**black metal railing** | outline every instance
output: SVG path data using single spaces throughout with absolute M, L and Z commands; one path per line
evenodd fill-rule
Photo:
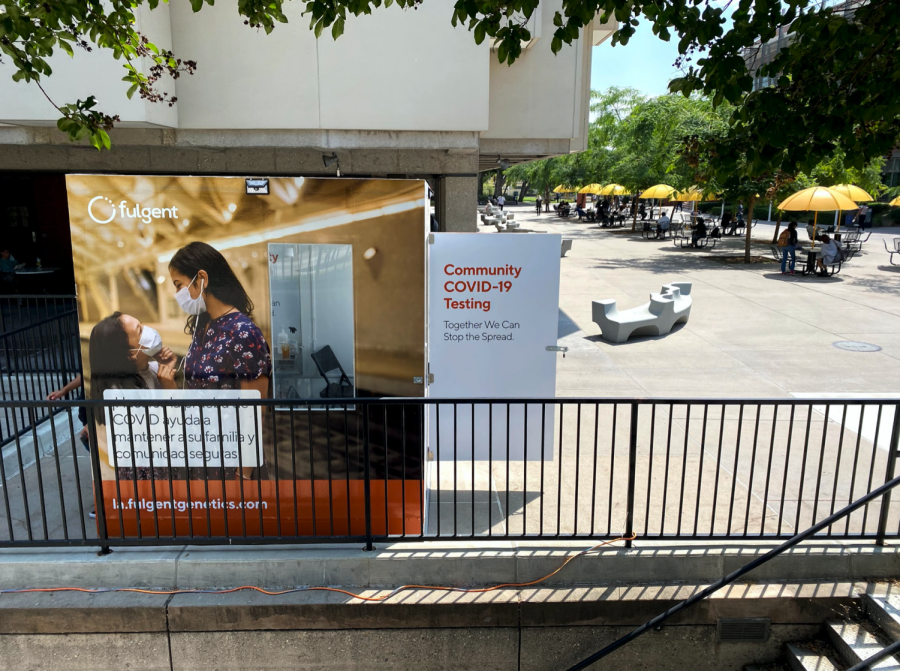
M 77 375 L 81 368 L 77 318 L 74 297 L 68 296 L 0 296 L 0 400 L 43 400 L 50 392 L 60 389 Z M 24 435 L 50 418 L 53 409 L 35 406 L 30 413 L 25 407 L 15 408 L 5 407 L 0 414 L 0 447 L 9 443 L 15 435 Z
M 14 440 L 4 448 L 0 474 L 5 484 L 0 515 L 0 545 L 121 545 L 360 542 L 370 547 L 376 542 L 438 539 L 602 539 L 633 535 L 640 540 L 788 539 L 895 477 L 898 402 L 880 400 L 712 399 L 360 399 L 300 400 L 147 400 L 71 402 L 4 401 L 0 408 L 12 411 Z M 821 538 L 883 540 L 900 536 L 900 505 L 875 499 L 820 534 Z M 87 410 L 89 432 L 80 428 L 78 406 Z M 40 411 L 54 416 L 41 428 L 33 421 Z M 23 412 L 30 429 L 23 433 L 16 420 Z M 88 516 L 96 504 L 97 521 Z

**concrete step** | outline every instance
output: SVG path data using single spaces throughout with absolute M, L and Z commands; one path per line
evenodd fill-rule
M 825 626 L 830 641 L 844 661 L 852 665 L 856 664 L 874 655 L 885 647 L 878 639 L 875 634 L 864 626 L 854 622 L 842 620 L 827 622 Z M 900 671 L 900 662 L 890 656 L 870 668 L 882 671 Z
M 795 671 L 838 671 L 838 666 L 825 654 L 807 647 L 802 644 L 787 644 L 787 652 L 786 656 L 789 668 Z M 818 648 L 822 646 L 815 646 Z
M 877 597 L 866 593 L 863 597 L 863 603 L 868 617 L 879 627 L 894 640 L 900 640 L 900 600 L 893 596 L 887 597 Z

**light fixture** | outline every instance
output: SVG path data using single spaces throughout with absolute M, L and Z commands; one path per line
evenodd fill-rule
M 156 279 L 157 283 L 161 285 L 165 283 L 166 279 L 165 276 L 161 275 L 159 275 Z
M 269 180 L 266 178 L 247 178 L 245 181 L 245 192 L 249 195 L 269 195 Z
M 227 207 L 228 211 L 232 213 L 236 212 L 237 206 L 235 203 L 229 203 Z
M 377 254 L 377 250 L 373 247 L 369 247 L 363 254 L 363 258 L 366 260 L 370 260 Z
M 510 168 L 511 164 L 510 160 L 506 159 L 504 159 L 498 156 L 497 163 L 500 168 L 504 170 Z
M 336 174 L 339 178 L 341 176 L 339 159 L 337 154 L 334 152 L 330 155 L 323 155 L 322 157 L 324 166 L 329 169 L 331 166 L 336 165 Z

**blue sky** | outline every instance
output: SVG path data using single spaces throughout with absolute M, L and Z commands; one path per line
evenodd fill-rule
M 595 90 L 604 90 L 610 86 L 633 87 L 647 95 L 656 96 L 666 93 L 668 81 L 678 75 L 673 65 L 678 55 L 676 40 L 665 42 L 654 35 L 648 22 L 642 20 L 634 35 L 627 45 L 618 45 L 613 48 L 611 38 L 599 46 L 593 47 L 591 79 L 591 88 Z

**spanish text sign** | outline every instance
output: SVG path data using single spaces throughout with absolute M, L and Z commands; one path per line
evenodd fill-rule
M 555 394 L 557 353 L 546 348 L 557 343 L 561 236 L 548 234 L 511 234 L 505 235 L 448 233 L 435 235 L 429 251 L 429 362 L 434 381 L 429 387 L 429 396 L 437 398 L 553 398 Z M 519 459 L 528 459 L 552 458 L 553 409 L 534 404 L 510 406 L 475 405 L 472 425 L 473 406 L 446 407 L 431 422 L 431 449 L 442 459 L 471 459 L 474 444 L 474 459 Z

